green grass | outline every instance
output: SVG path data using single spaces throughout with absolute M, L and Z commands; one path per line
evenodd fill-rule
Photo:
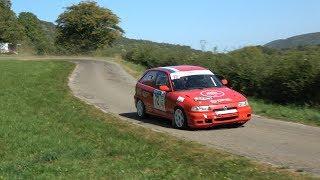
M 256 164 L 245 158 L 209 149 L 195 143 L 186 142 L 175 138 L 124 122 L 110 115 L 105 114 L 73 97 L 67 85 L 67 77 L 75 66 L 69 62 L 6 61 L 0 61 L 0 179 L 33 178 L 148 178 L 164 179 L 173 178 L 183 179 L 200 178 L 221 179 L 225 178 L 238 179 L 280 179 L 307 178 L 304 176 L 282 170 Z
M 253 107 L 254 113 L 259 115 L 266 116 L 283 120 L 288 121 L 300 123 L 317 126 L 320 126 L 320 109 L 312 108 L 304 106 L 285 105 L 281 105 L 272 103 L 265 102 L 265 101 L 253 98 L 250 98 L 249 102 L 252 107 Z
M 142 75 L 146 70 L 147 69 L 143 66 L 138 64 L 136 64 L 132 62 L 126 61 L 117 56 L 114 58 L 116 62 L 122 66 L 126 71 L 134 77 L 138 79 L 138 77 L 139 79 Z

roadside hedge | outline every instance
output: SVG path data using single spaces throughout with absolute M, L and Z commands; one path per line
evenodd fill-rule
M 296 49 L 284 50 L 280 51 L 258 46 L 248 47 L 227 53 L 214 54 L 210 52 L 202 52 L 186 48 L 176 47 L 157 46 L 148 44 L 142 44 L 123 51 L 122 55 L 125 60 L 140 64 L 150 68 L 159 66 L 176 65 L 181 64 L 200 65 L 208 68 L 214 72 L 228 79 L 233 88 L 247 95 L 267 100 L 278 103 L 285 104 L 291 103 L 303 105 L 320 105 L 320 46 L 308 47 L 300 47 Z

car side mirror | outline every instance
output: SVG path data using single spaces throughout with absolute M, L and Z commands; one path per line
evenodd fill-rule
M 158 88 L 162 91 L 169 92 L 170 90 L 170 88 L 169 87 L 165 85 L 162 85 Z
M 224 79 L 222 79 L 221 82 L 223 85 L 227 85 L 228 84 L 228 80 Z

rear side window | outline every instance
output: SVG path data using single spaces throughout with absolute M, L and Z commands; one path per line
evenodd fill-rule
M 156 81 L 155 86 L 156 84 L 156 88 L 158 88 L 163 85 L 165 85 L 169 87 L 169 80 L 167 74 L 164 72 L 159 71 L 157 75 Z
M 157 72 L 158 71 L 150 71 L 148 72 L 141 78 L 140 83 L 141 83 L 148 86 L 155 87 L 155 83 Z

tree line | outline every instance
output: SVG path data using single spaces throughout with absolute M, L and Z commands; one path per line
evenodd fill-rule
M 65 12 L 60 15 L 56 21 L 56 25 L 39 20 L 37 16 L 30 12 L 22 12 L 17 16 L 11 9 L 11 0 L 0 0 L 0 43 L 10 43 L 14 45 L 21 44 L 20 51 L 23 52 L 32 52 L 39 55 L 50 54 L 86 54 L 101 48 L 109 46 L 117 39 L 122 36 L 123 31 L 118 24 L 120 22 L 118 17 L 113 12 L 106 8 L 100 7 L 95 2 L 89 1 L 80 2 L 80 3 L 66 8 Z

